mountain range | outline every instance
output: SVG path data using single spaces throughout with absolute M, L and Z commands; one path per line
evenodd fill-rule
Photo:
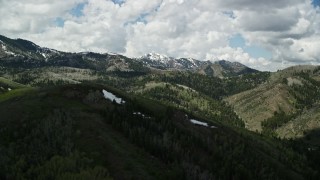
M 248 67 L 240 63 L 222 60 L 213 62 L 186 58 L 175 58 L 155 53 L 151 53 L 133 59 L 119 54 L 86 52 L 72 53 L 41 47 L 32 42 L 21 39 L 11 39 L 0 35 L 0 179 L 232 179 L 318 179 L 320 175 L 320 130 L 319 112 L 320 88 L 320 66 L 295 66 L 276 72 L 262 72 Z
M 29 67 L 64 66 L 78 68 L 88 68 L 93 70 L 106 71 L 142 71 L 146 68 L 153 70 L 171 70 L 190 71 L 217 77 L 224 77 L 249 73 L 257 72 L 257 71 L 237 62 L 230 62 L 223 60 L 214 62 L 208 61 L 202 61 L 190 58 L 177 58 L 169 57 L 155 53 L 150 53 L 138 58 L 130 58 L 117 54 L 110 54 L 106 53 L 104 54 L 89 52 L 71 53 L 63 52 L 47 48 L 43 48 L 29 41 L 20 39 L 10 39 L 0 35 L 0 42 L 1 46 L 0 51 L 1 66 L 14 67 L 23 62 L 20 66 Z

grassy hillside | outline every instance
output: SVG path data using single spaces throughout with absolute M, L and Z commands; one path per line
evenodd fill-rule
M 67 67 L 45 67 L 41 68 L 37 68 L 28 70 L 11 68 L 7 68 L 2 71 L 2 75 L 11 80 L 17 82 L 31 86 L 37 87 L 54 85 L 71 84 L 79 83 L 83 81 L 96 80 L 99 76 L 96 71 L 91 70 L 87 69 L 83 69 Z M 1 83 L 1 78 L 0 81 Z
M 100 85 L 80 84 L 41 89 L 33 89 L 30 93 L 18 94 L 0 102 L 0 149 L 1 153 L 0 162 L 0 175 L 1 179 L 129 179 L 272 179 L 297 179 L 312 178 L 317 176 L 316 171 L 309 168 L 309 164 L 306 159 L 275 140 L 260 136 L 242 129 L 233 128 L 217 124 L 217 128 L 211 128 L 192 124 L 186 116 L 185 112 L 163 105 L 151 100 L 127 94 L 113 88 Z M 127 103 L 120 105 L 104 98 L 101 89 L 105 89 L 124 99 Z M 196 115 L 192 117 L 199 120 Z
M 2 77 L 0 77 L 0 94 L 6 94 L 6 95 L 1 97 L 0 100 L 1 101 L 6 100 L 4 99 L 10 98 L 10 97 L 20 93 L 20 94 L 26 91 L 29 91 L 27 90 L 31 88 L 30 87 L 16 82 L 10 80 Z
M 261 72 L 231 77 L 224 79 L 217 78 L 190 72 L 171 72 L 154 72 L 150 74 L 137 76 L 133 76 L 119 77 L 117 73 L 109 74 L 105 74 L 105 76 L 99 78 L 97 82 L 107 83 L 117 87 L 118 88 L 130 92 L 134 91 L 138 91 L 142 89 L 150 82 L 163 83 L 177 84 L 189 87 L 193 89 L 214 99 L 219 100 L 224 97 L 230 95 L 254 88 L 263 83 L 270 77 L 270 73 L 266 72 Z
M 237 114 L 244 120 L 246 128 L 253 131 L 261 131 L 262 129 L 261 122 L 269 118 L 273 117 L 275 112 L 279 111 L 280 109 L 287 114 L 294 113 L 296 110 L 294 104 L 296 100 L 290 93 L 288 87 L 284 84 L 278 83 L 276 84 L 263 84 L 257 88 L 240 93 L 229 97 L 225 99 L 234 109 Z
M 256 88 L 231 96 L 225 99 L 229 104 L 233 106 L 238 115 L 244 120 L 248 129 L 255 131 L 262 131 L 263 128 L 268 128 L 277 132 L 280 137 L 286 136 L 285 129 L 288 131 L 297 131 L 297 128 L 293 129 L 289 129 L 295 124 L 299 122 L 304 123 L 303 127 L 312 127 L 317 128 L 312 119 L 317 117 L 316 112 L 312 108 L 317 107 L 317 102 L 319 101 L 320 83 L 316 80 L 319 76 L 317 67 L 313 66 L 295 66 L 272 74 L 266 83 L 260 85 Z M 310 128 L 298 128 L 300 131 L 293 134 L 301 134 L 306 130 L 310 130 Z M 307 114 L 308 113 L 310 118 L 304 118 L 299 114 Z M 304 119 L 303 121 L 299 120 L 295 120 L 295 118 Z
M 209 97 L 203 94 L 198 92 L 193 89 L 183 85 L 159 82 L 159 83 L 154 82 L 150 82 L 146 84 L 145 83 L 145 87 L 136 91 L 135 90 L 135 94 L 146 97 L 162 103 L 185 111 L 192 115 L 205 118 L 212 122 L 217 122 L 232 125 L 239 127 L 243 127 L 243 123 L 232 110 L 232 109 L 222 102 Z
M 25 85 L 12 81 L 9 80 L 5 78 L 1 77 L 0 78 L 0 85 L 9 87 L 13 89 L 21 88 L 26 87 Z
M 289 122 L 277 129 L 276 132 L 280 137 L 287 138 L 300 138 L 307 134 L 309 132 L 313 130 L 318 129 L 320 128 L 320 105 L 316 105 L 311 108 L 302 112 L 303 113 L 299 115 Z

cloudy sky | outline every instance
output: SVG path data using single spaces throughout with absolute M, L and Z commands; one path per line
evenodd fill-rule
M 262 70 L 277 70 L 291 65 L 302 64 L 320 64 L 320 0 L 0 0 L 0 34 L 13 38 L 21 38 L 30 40 L 39 45 L 64 51 L 77 52 L 81 51 L 112 52 L 126 55 L 130 57 L 140 56 L 150 52 L 155 52 L 174 57 L 190 57 L 202 60 L 216 60 L 223 59 L 231 61 L 237 61 L 254 68 Z

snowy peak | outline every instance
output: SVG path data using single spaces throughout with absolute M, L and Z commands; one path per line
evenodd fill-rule
M 163 63 L 167 63 L 172 59 L 174 59 L 169 57 L 168 56 L 156 53 L 149 53 L 147 54 L 143 55 L 145 56 L 140 57 L 140 59 L 147 59 L 153 61 L 157 61 Z
M 190 58 L 176 58 L 170 57 L 156 53 L 149 53 L 145 55 L 138 58 L 137 59 L 143 62 L 146 66 L 158 69 L 167 69 L 186 70 L 191 70 L 198 67 L 201 61 Z
M 191 58 L 176 58 L 170 57 L 156 53 L 150 53 L 136 59 L 143 62 L 146 67 L 163 70 L 173 70 L 186 71 L 184 70 L 196 72 L 210 76 L 220 77 L 222 78 L 228 76 L 258 72 L 240 63 L 236 62 L 230 62 L 225 60 L 215 61 L 216 62 L 208 61 L 202 61 Z

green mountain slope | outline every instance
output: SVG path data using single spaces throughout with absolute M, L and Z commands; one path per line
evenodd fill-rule
M 245 122 L 247 128 L 254 131 L 261 131 L 265 128 L 275 130 L 282 126 L 289 131 L 295 131 L 297 128 L 289 130 L 291 126 L 299 121 L 294 119 L 302 114 L 308 113 L 310 117 L 310 122 L 306 120 L 300 122 L 300 123 L 304 122 L 304 126 L 309 127 L 309 123 L 314 124 L 312 119 L 317 117 L 316 111 L 310 109 L 317 107 L 320 96 L 319 97 L 320 89 L 320 84 L 317 80 L 319 77 L 319 68 L 315 66 L 296 66 L 272 74 L 266 83 L 261 84 L 257 87 L 247 91 L 236 94 L 225 99 L 233 107 L 236 112 Z M 294 132 L 297 134 L 302 134 L 304 130 L 308 130 L 308 128 L 300 128 L 299 132 Z M 284 134 L 282 131 L 279 135 L 284 138 Z M 311 125 L 312 127 L 316 128 L 319 126 Z M 291 124 L 285 124 L 289 122 Z
M 2 77 L 0 77 L 0 94 L 5 94 L 0 97 L 0 101 L 3 101 L 10 98 L 10 97 L 15 96 L 18 94 L 22 94 L 32 89 L 30 86 L 27 86 L 10 80 Z
M 279 83 L 277 84 L 265 84 L 257 88 L 240 93 L 227 98 L 226 101 L 234 107 L 235 111 L 245 122 L 246 126 L 249 130 L 256 131 L 262 131 L 261 122 L 273 116 L 276 111 L 282 110 L 288 114 L 295 112 L 297 110 L 294 106 L 294 102 L 296 101 L 293 96 L 289 92 L 288 87 L 283 84 Z
M 12 81 L 9 80 L 5 78 L 1 77 L 0 78 L 0 84 L 1 86 L 5 86 L 13 89 L 26 87 L 25 85 Z
M 281 137 L 288 138 L 292 138 L 303 137 L 307 132 L 320 128 L 320 106 L 318 105 L 314 105 L 313 107 L 307 110 L 303 111 L 301 115 L 299 115 L 289 122 L 277 129 L 276 128 L 276 133 Z
M 28 93 L 14 96 L 0 103 L 1 118 L 0 123 L 0 175 L 1 179 L 73 179 L 90 179 L 94 178 L 99 179 L 191 179 L 268 179 L 272 178 L 281 179 L 300 179 L 316 177 L 315 171 L 308 167 L 308 163 L 304 157 L 297 154 L 279 142 L 255 134 L 242 129 L 236 129 L 216 123 L 217 128 L 213 128 L 192 124 L 184 112 L 141 97 L 127 94 L 117 90 L 100 85 L 81 84 L 79 85 L 69 85 L 44 89 L 35 89 Z M 104 98 L 102 92 L 104 88 L 125 100 L 125 104 L 118 104 Z M 197 116 L 192 117 L 199 120 Z
M 95 99 L 94 92 L 89 93 L 85 86 L 70 86 L 63 88 L 58 88 L 47 90 L 33 90 L 33 93 L 23 94 L 17 94 L 9 99 L 1 103 L 1 146 L 2 156 L 0 164 L 1 167 L 0 176 L 5 179 L 9 178 L 12 179 L 23 178 L 32 179 L 36 178 L 43 179 L 55 178 L 62 179 L 76 178 L 89 179 L 109 179 L 109 174 L 106 163 L 112 163 L 110 170 L 113 174 L 113 178 L 136 179 L 153 179 L 164 165 L 158 162 L 139 148 L 133 145 L 125 138 L 106 123 L 103 117 L 99 112 L 103 106 L 107 107 L 112 105 L 105 100 L 101 94 Z M 101 105 L 94 104 L 92 101 L 101 101 Z
M 193 89 L 183 85 L 159 82 L 160 83 L 151 82 L 146 84 L 145 83 L 145 88 L 136 91 L 135 94 L 146 97 L 167 105 L 170 106 L 181 109 L 191 114 L 208 119 L 212 122 L 217 122 L 231 125 L 239 127 L 243 127 L 243 123 L 232 110 L 232 109 L 225 104 L 220 101 L 216 100 L 196 91 Z

